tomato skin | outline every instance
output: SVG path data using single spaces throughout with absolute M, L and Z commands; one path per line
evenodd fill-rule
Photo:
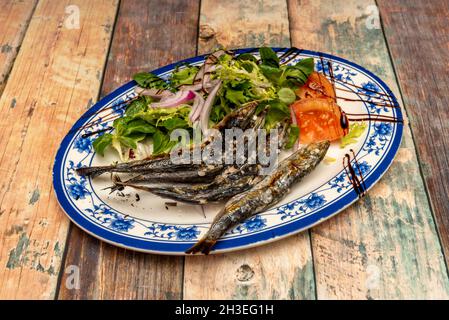
M 291 105 L 291 107 L 296 117 L 298 126 L 300 129 L 300 142 L 305 144 L 327 140 L 333 141 L 339 139 L 348 133 L 341 127 L 340 120 L 342 115 L 339 107 L 333 99 L 320 97 L 321 98 L 310 98 L 300 100 Z
M 335 99 L 336 95 L 335 92 L 334 87 L 331 82 L 327 79 L 325 75 L 317 72 L 313 72 L 309 77 L 306 83 L 302 86 L 296 91 L 297 95 L 302 99 L 315 98 L 322 97 L 320 98 L 329 97 Z

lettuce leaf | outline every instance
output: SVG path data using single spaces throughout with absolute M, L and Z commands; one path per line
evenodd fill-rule
M 141 100 L 135 100 L 134 105 L 130 105 L 127 111 L 123 117 L 114 120 L 113 125 L 114 130 L 113 134 L 106 134 L 97 138 L 93 143 L 94 148 L 100 155 L 104 155 L 105 150 L 109 145 L 118 151 L 122 161 L 127 161 L 129 156 L 129 149 L 137 150 L 138 144 L 149 138 L 153 138 L 153 152 L 157 154 L 169 151 L 175 144 L 170 141 L 170 135 L 173 130 L 180 128 L 189 129 L 190 125 L 188 117 L 190 111 L 190 107 L 185 105 L 175 108 L 160 108 L 156 109 L 148 108 L 148 102 Z
M 169 89 L 169 84 L 159 77 L 151 73 L 146 72 L 142 72 L 134 75 L 133 78 L 138 84 L 140 86 L 144 88 L 165 89 Z
M 193 84 L 194 79 L 199 70 L 199 68 L 195 66 L 187 66 L 184 68 L 176 68 L 171 77 L 170 82 L 173 87 L 176 87 L 182 85 L 188 85 Z
M 104 156 L 104 152 L 106 148 L 107 147 L 112 143 L 113 135 L 108 133 L 105 133 L 97 138 L 93 143 L 94 150 L 102 156 Z
M 279 62 L 280 60 L 276 53 L 270 48 L 268 47 L 261 47 L 259 50 L 260 58 L 261 56 L 262 65 L 275 68 L 279 68 Z
M 130 103 L 127 107 L 125 111 L 125 115 L 130 116 L 132 116 L 140 112 L 144 112 L 144 111 L 148 110 L 148 106 L 152 101 L 151 97 L 147 96 L 141 96 L 135 100 Z
M 170 135 L 168 135 L 159 130 L 157 130 L 155 134 L 153 136 L 153 154 L 156 155 L 166 152 L 168 152 L 175 144 L 176 146 L 176 141 L 170 141 Z
M 287 143 L 286 144 L 285 148 L 288 149 L 292 148 L 294 146 L 296 142 L 299 138 L 300 130 L 298 126 L 292 124 L 290 127 L 290 129 Z
M 276 127 L 277 124 L 281 122 L 290 118 L 290 111 L 288 105 L 284 103 L 278 99 L 276 99 L 266 102 L 266 103 L 268 110 L 265 119 L 265 129 L 269 131 L 270 130 Z
M 145 121 L 141 119 L 136 119 L 127 123 L 126 126 L 125 130 L 123 133 L 124 136 L 128 136 L 132 134 L 139 133 L 147 134 L 154 133 L 155 133 L 156 130 L 154 126 Z
M 356 143 L 358 138 L 363 134 L 367 127 L 367 124 L 363 122 L 359 123 L 360 122 L 355 122 L 351 124 L 350 123 L 349 131 L 347 135 L 341 138 L 341 141 L 340 148 L 344 148 L 349 145 L 352 144 Z

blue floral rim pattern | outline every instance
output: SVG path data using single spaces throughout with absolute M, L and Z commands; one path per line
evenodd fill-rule
M 156 223 L 145 225 L 145 233 L 138 237 L 126 234 L 136 226 L 136 220 L 116 212 L 103 203 L 92 203 L 92 207 L 81 212 L 74 203 L 91 195 L 88 180 L 74 175 L 74 170 L 81 162 L 77 164 L 67 159 L 68 149 L 72 148 L 81 153 L 92 153 L 91 139 L 76 139 L 78 129 L 82 128 L 96 112 L 121 97 L 125 96 L 137 84 L 132 80 L 105 97 L 89 109 L 76 123 L 63 140 L 56 156 L 53 171 L 53 182 L 57 198 L 61 206 L 73 222 L 90 234 L 112 244 L 139 251 L 166 254 L 181 254 L 195 242 L 200 234 L 199 229 L 208 226 L 194 225 L 172 225 Z M 339 212 L 357 200 L 358 196 L 345 179 L 343 172 L 327 182 L 319 189 L 295 200 L 255 216 L 233 230 L 223 239 L 217 243 L 214 253 L 234 250 L 259 244 L 290 235 L 306 229 Z M 360 170 L 368 173 L 365 183 L 367 189 L 371 188 L 389 167 L 400 145 L 403 128 L 401 124 L 392 125 L 380 122 L 370 125 L 370 134 L 362 147 L 366 154 L 375 154 L 380 157 L 376 166 L 360 160 Z M 364 94 L 381 90 L 391 97 L 392 104 L 399 105 L 394 95 L 385 83 L 371 72 L 347 60 L 328 54 L 301 49 L 301 55 L 314 57 L 316 59 L 328 59 L 351 67 L 374 81 L 363 85 Z M 151 72 L 160 75 L 168 72 L 181 63 L 195 64 L 204 60 L 205 55 L 184 60 L 164 67 Z M 337 79 L 347 81 L 351 79 L 351 70 L 342 68 L 341 72 L 335 72 Z M 340 195 L 334 199 L 328 199 L 321 190 L 328 190 L 324 188 L 332 189 Z M 267 226 L 267 216 L 274 213 L 280 222 L 274 226 Z M 253 52 L 258 48 L 239 49 L 236 53 Z M 321 72 L 327 67 L 317 62 L 316 69 Z M 403 119 L 399 108 L 394 110 L 396 118 Z M 287 48 L 272 48 L 279 53 L 285 52 Z M 368 111 L 380 113 L 379 108 Z M 367 109 L 371 108 L 368 102 Z

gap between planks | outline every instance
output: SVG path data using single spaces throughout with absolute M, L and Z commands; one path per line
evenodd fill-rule
M 447 199 L 449 194 L 449 177 L 448 173 L 449 159 L 447 152 L 440 152 L 449 150 L 449 134 L 446 125 L 449 121 L 449 114 L 447 110 L 448 100 L 446 93 L 449 89 L 449 83 L 446 76 L 449 64 L 446 45 L 449 41 L 449 31 L 448 24 L 449 6 L 447 2 L 439 0 L 430 2 L 414 1 L 403 3 L 396 1 L 380 1 L 378 3 L 383 20 L 381 19 L 385 36 L 388 41 L 390 54 L 393 58 L 393 63 L 404 100 L 408 105 L 413 136 L 420 164 L 421 174 L 426 184 L 427 195 L 433 211 L 447 265 L 449 261 L 449 207 Z M 415 81 L 418 73 L 421 81 Z M 421 90 L 424 83 L 426 90 Z
M 392 165 L 385 175 L 368 194 L 366 198 L 353 205 L 335 217 L 312 229 L 312 241 L 317 283 L 318 299 L 388 299 L 447 298 L 449 290 L 448 280 L 441 249 L 422 179 L 419 174 L 419 166 L 409 128 L 406 124 L 401 147 Z M 289 1 L 293 45 L 336 54 L 360 64 L 379 75 L 401 100 L 382 29 L 378 27 L 368 28 L 368 19 L 379 19 L 374 1 L 351 0 L 313 1 L 296 1 Z
M 286 239 L 254 248 L 224 254 L 205 256 L 186 256 L 185 261 L 183 299 L 315 299 L 315 289 L 311 251 L 308 232 L 304 232 Z M 290 47 L 290 40 L 287 4 L 285 0 L 268 0 L 255 2 L 243 2 L 235 0 L 223 2 L 218 2 L 210 0 L 203 0 L 201 5 L 199 45 L 199 54 L 210 52 L 219 46 L 223 46 L 229 49 L 250 47 L 271 46 Z
M 0 30 L 3 30 L 1 39 L 0 40 L 0 98 L 9 75 L 27 30 L 31 17 L 33 14 L 38 0 L 28 0 L 19 2 L 12 0 L 3 0 L 2 9 L 0 13 Z M 9 107 L 14 107 L 14 103 L 13 101 Z
M 154 0 L 150 1 L 127 0 L 121 1 L 101 91 L 103 95 L 129 81 L 133 73 L 150 70 L 196 55 L 196 46 L 191 43 L 197 40 L 199 1 L 186 2 L 181 0 L 161 1 Z M 71 290 L 61 285 L 58 299 L 178 299 L 182 297 L 183 257 L 173 257 L 140 253 L 118 248 L 95 239 L 75 226 L 68 242 L 68 250 L 65 266 L 78 265 L 82 271 L 81 275 L 85 280 L 80 285 L 80 290 Z M 61 284 L 68 279 L 68 275 L 62 275 Z M 165 41 L 155 41 L 162 33 Z
M 85 101 L 98 94 L 99 80 L 96 76 L 97 72 L 104 64 L 105 55 L 110 39 L 110 32 L 103 27 L 115 15 L 117 1 L 106 0 L 95 2 L 84 0 L 75 1 L 81 12 L 79 29 L 67 29 L 63 24 L 66 17 L 65 8 L 74 2 L 66 1 L 55 2 L 42 0 L 36 7 L 0 100 L 0 106 L 3 116 L 0 122 L 1 169 L 5 172 L 1 189 L 0 242 L 0 297 L 6 299 L 49 299 L 54 298 L 68 226 L 68 220 L 60 209 L 52 190 L 51 168 L 56 150 L 69 125 L 84 111 L 79 108 L 79 101 Z M 15 108 L 10 108 L 10 101 L 15 101 Z

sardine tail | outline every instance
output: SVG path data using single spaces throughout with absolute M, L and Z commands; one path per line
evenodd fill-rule
M 102 167 L 83 167 L 76 169 L 77 174 L 81 176 L 89 176 L 93 178 L 107 172 L 107 169 L 106 169 Z
M 212 248 L 216 243 L 216 240 L 210 240 L 206 238 L 204 238 L 200 240 L 194 245 L 192 247 L 185 251 L 186 254 L 191 254 L 202 253 L 206 255 L 208 255 L 210 252 Z
M 108 189 L 112 190 L 109 192 L 112 193 L 116 191 L 121 191 L 124 189 L 124 185 L 121 180 L 119 176 L 117 175 L 112 175 L 111 179 L 113 184 L 111 187 L 108 187 L 104 189 Z

